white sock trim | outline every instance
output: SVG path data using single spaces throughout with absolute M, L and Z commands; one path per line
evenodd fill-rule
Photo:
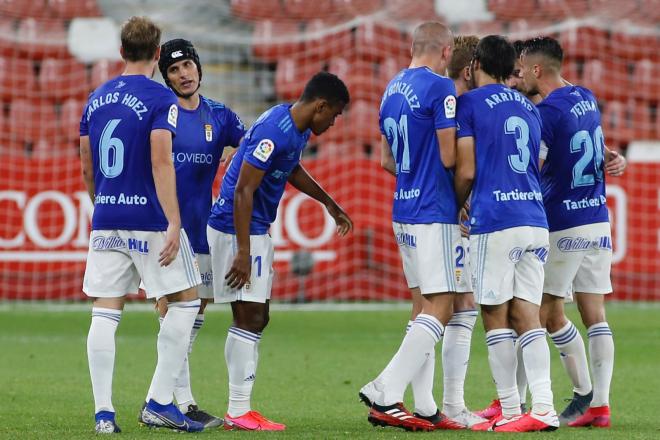
M 414 321 L 413 325 L 417 325 L 429 334 L 433 338 L 436 343 L 440 341 L 444 333 L 444 328 L 442 324 L 434 316 L 426 314 L 419 314 Z

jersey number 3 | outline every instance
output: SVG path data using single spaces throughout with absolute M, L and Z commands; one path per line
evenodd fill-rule
M 124 165 L 124 144 L 120 139 L 112 136 L 115 129 L 121 121 L 120 119 L 112 119 L 107 123 L 102 132 L 99 148 L 100 169 L 103 175 L 108 178 L 114 178 L 118 176 L 122 173 Z
M 512 170 L 517 173 L 523 174 L 527 173 L 527 169 L 530 161 L 530 150 L 528 145 L 529 141 L 529 126 L 525 120 L 517 116 L 510 116 L 505 122 L 505 133 L 514 135 L 518 154 L 513 154 L 508 156 L 508 162 Z

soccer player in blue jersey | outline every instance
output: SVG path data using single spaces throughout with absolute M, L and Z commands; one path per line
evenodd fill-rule
M 284 430 L 285 425 L 268 420 L 258 412 L 251 409 L 250 399 L 256 376 L 259 343 L 264 329 L 269 321 L 269 304 L 273 279 L 274 248 L 268 231 L 277 214 L 277 209 L 287 183 L 323 204 L 337 224 L 339 236 L 345 236 L 352 228 L 352 221 L 339 205 L 315 181 L 300 163 L 302 152 L 311 134 L 320 135 L 334 124 L 335 119 L 349 102 L 349 93 L 344 83 L 335 75 L 323 71 L 315 75 L 306 85 L 300 99 L 293 104 L 282 104 L 271 108 L 260 116 L 245 136 L 224 177 L 219 198 L 214 205 L 209 219 L 207 233 L 211 253 L 214 278 L 214 297 L 216 302 L 231 303 L 233 322 L 226 339 L 225 354 L 229 378 L 229 404 L 225 420 L 225 429 L 277 431 Z
M 573 383 L 574 398 L 560 416 L 560 422 L 569 426 L 610 427 L 609 390 L 613 369 L 614 345 L 611 331 L 605 317 L 604 296 L 612 291 L 610 276 L 612 253 L 611 234 L 605 192 L 605 174 L 620 175 L 626 164 L 622 157 L 606 148 L 598 103 L 591 91 L 585 88 L 566 84 L 561 77 L 562 49 L 557 41 L 548 37 L 539 37 L 528 42 L 521 58 L 523 80 L 521 85 L 529 93 L 538 93 L 543 99 L 538 105 L 543 127 L 542 134 L 541 179 L 544 203 L 550 229 L 550 250 L 545 272 L 541 318 L 561 356 L 562 362 Z M 591 370 L 594 377 L 593 387 L 590 379 L 584 343 L 574 324 L 564 314 L 564 299 L 574 293 L 588 335 Z
M 157 343 L 158 361 L 151 385 L 152 395 L 142 414 L 144 424 L 191 432 L 201 431 L 204 426 L 184 416 L 172 402 L 176 373 L 181 370 L 186 355 L 192 327 L 200 305 L 196 288 L 201 279 L 190 243 L 181 225 L 172 160 L 172 137 L 176 132 L 178 110 L 176 97 L 170 90 L 151 80 L 160 54 L 160 29 L 147 18 L 132 17 L 121 29 L 121 54 L 127 65 L 123 74 L 105 83 L 91 94 L 80 123 L 80 146 L 83 177 L 94 206 L 89 251 L 82 290 L 93 300 L 92 319 L 87 342 L 88 359 L 96 410 L 96 433 L 119 433 L 111 398 L 115 348 L 114 334 L 120 320 L 126 293 L 137 293 L 139 280 L 143 281 L 149 296 L 167 298 L 169 311 L 162 324 Z
M 396 180 L 393 209 L 393 229 L 402 257 L 404 273 L 415 304 L 421 304 L 421 310 L 412 310 L 416 315 L 397 352 L 379 376 L 360 390 L 360 398 L 370 406 L 368 419 L 373 425 L 394 426 L 410 430 L 459 429 L 466 427 L 450 420 L 439 411 L 432 394 L 435 359 L 435 346 L 442 338 L 447 324 L 452 316 L 453 293 L 458 289 L 456 260 L 465 256 L 456 254 L 462 249 L 451 170 L 455 162 L 455 131 L 456 91 L 452 80 L 443 76 L 452 57 L 453 37 L 447 26 L 437 22 L 427 22 L 418 26 L 413 33 L 411 65 L 397 74 L 387 86 L 381 103 L 380 122 L 382 137 L 381 164 Z M 411 414 L 403 405 L 403 393 L 410 382 L 415 398 L 415 415 Z
M 470 259 L 476 303 L 480 304 L 487 340 L 490 365 L 502 408 L 502 415 L 472 429 L 508 432 L 523 432 L 555 429 L 560 425 L 554 409 L 550 378 L 550 356 L 544 330 L 539 319 L 543 282 L 543 267 L 548 251 L 548 233 L 539 180 L 538 159 L 541 140 L 540 117 L 534 105 L 520 93 L 507 87 L 504 82 L 512 73 L 516 57 L 514 47 L 501 36 L 487 36 L 479 42 L 472 61 L 471 70 L 477 88 L 460 96 L 458 104 L 457 127 L 458 142 L 455 181 L 458 205 L 462 207 L 472 190 L 470 202 Z M 522 416 L 516 381 L 516 356 L 513 342 L 514 330 L 519 336 L 532 398 L 532 410 Z
M 200 95 L 199 91 L 202 75 L 202 67 L 197 51 L 190 41 L 183 39 L 174 39 L 162 44 L 159 68 L 165 82 L 178 97 L 179 113 L 176 136 L 173 142 L 173 159 L 176 173 L 177 191 L 183 227 L 189 237 L 202 277 L 202 283 L 198 288 L 201 305 L 192 330 L 188 352 L 190 356 L 193 344 L 204 322 L 204 311 L 208 302 L 213 300 L 211 263 L 206 233 L 206 228 L 212 204 L 212 188 L 223 151 L 227 145 L 237 147 L 245 132 L 245 128 L 239 117 L 225 105 Z M 188 357 L 177 378 L 174 394 L 179 409 L 190 419 L 203 423 L 206 429 L 222 425 L 222 419 L 211 415 L 201 409 L 192 395 Z M 162 320 L 167 312 L 167 300 L 159 299 L 158 306 Z

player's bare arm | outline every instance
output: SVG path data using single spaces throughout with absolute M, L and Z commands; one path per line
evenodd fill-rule
M 152 170 L 158 200 L 168 221 L 165 244 L 159 255 L 159 263 L 163 266 L 168 266 L 176 257 L 179 251 L 181 222 L 178 202 L 176 194 L 176 183 L 175 172 L 172 160 L 172 136 L 170 131 L 163 129 L 157 129 L 152 131 L 150 135 Z
M 453 127 L 436 130 L 438 141 L 441 160 L 445 168 L 453 168 L 456 163 L 456 129 Z
M 313 178 L 300 163 L 292 172 L 288 178 L 288 182 L 297 189 L 323 204 L 326 208 L 328 212 L 334 219 L 337 225 L 337 231 L 340 236 L 344 236 L 353 229 L 353 223 L 349 216 Z
M 94 202 L 95 192 L 95 188 L 92 157 L 89 136 L 80 136 L 80 152 L 82 172 L 84 183 L 92 202 Z
M 458 139 L 457 144 L 457 152 L 456 167 L 454 181 L 458 204 L 459 208 L 464 206 L 469 196 L 474 178 L 475 172 L 474 143 L 474 138 L 470 136 Z
M 230 269 L 225 276 L 225 280 L 230 287 L 235 289 L 243 287 L 250 279 L 251 272 L 250 253 L 250 225 L 253 209 L 253 197 L 254 193 L 259 186 L 266 172 L 257 168 L 243 161 L 234 194 L 234 223 L 238 248 Z
M 381 166 L 389 173 L 394 176 L 396 176 L 396 165 L 395 160 L 392 154 L 391 149 L 386 137 L 382 135 L 381 146 Z

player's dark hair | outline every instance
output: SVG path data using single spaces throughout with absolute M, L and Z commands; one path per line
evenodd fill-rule
M 522 54 L 529 40 L 517 40 L 512 43 L 516 53 L 516 58 L 519 58 Z
M 133 16 L 121 27 L 121 44 L 124 60 L 135 62 L 142 61 L 149 61 L 153 59 L 160 44 L 161 33 L 161 29 L 147 17 L 139 17 Z
M 161 54 L 158 65 L 162 76 L 166 85 L 174 91 L 178 96 L 178 93 L 172 86 L 168 78 L 167 72 L 170 66 L 180 61 L 188 59 L 193 61 L 197 67 L 200 85 L 201 84 L 202 72 L 202 68 L 198 54 L 193 44 L 189 40 L 181 39 L 174 39 L 166 42 L 161 46 Z
M 326 100 L 332 105 L 340 103 L 347 104 L 350 102 L 350 96 L 347 88 L 345 84 L 340 78 L 333 74 L 328 72 L 323 71 L 314 75 L 307 83 L 301 96 L 300 101 L 305 102 L 310 102 L 320 98 Z
M 479 42 L 479 38 L 474 35 L 462 35 L 454 37 L 454 45 L 453 54 L 449 65 L 448 66 L 448 73 L 450 78 L 454 80 L 458 79 L 465 67 L 469 66 L 476 47 Z
M 560 44 L 556 39 L 546 36 L 538 37 L 526 41 L 523 53 L 525 55 L 540 55 L 549 60 L 553 61 L 557 67 L 560 67 L 563 60 L 563 51 Z
M 503 37 L 498 35 L 490 35 L 481 39 L 475 50 L 473 57 L 473 61 L 479 61 L 482 70 L 487 74 L 499 81 L 504 81 L 511 75 L 514 69 L 515 61 L 515 50 L 512 44 Z

